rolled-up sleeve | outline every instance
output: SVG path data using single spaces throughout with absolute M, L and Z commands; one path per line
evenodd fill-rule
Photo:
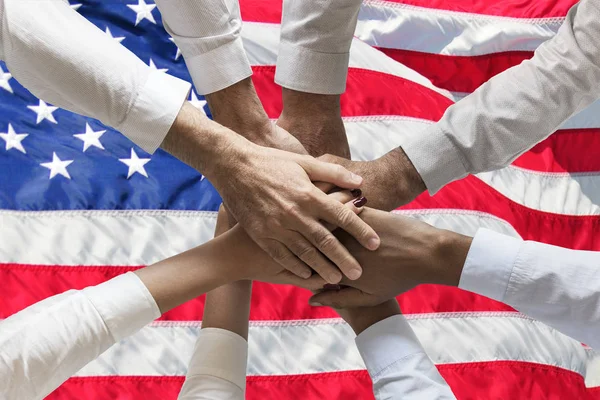
M 479 229 L 473 240 L 460 279 L 459 287 L 503 302 L 523 313 L 550 325 L 559 331 L 595 348 L 600 348 L 600 259 L 600 252 L 573 250 L 531 241 L 525 241 L 507 236 L 485 229 Z
M 0 54 L 13 76 L 36 96 L 55 105 L 80 114 L 98 119 L 108 126 L 114 127 L 147 152 L 152 153 L 160 146 L 187 98 L 191 85 L 185 81 L 151 69 L 126 48 L 117 43 L 75 11 L 64 0 L 2 0 L 1 5 Z
M 600 96 L 600 3 L 595 0 L 584 0 L 572 7 L 556 36 L 539 47 L 532 58 L 492 78 L 470 95 L 448 108 L 440 121 L 412 138 L 402 147 L 419 173 L 431 195 L 450 182 L 470 174 L 498 169 L 508 165 L 518 156 L 551 134 L 566 120 L 589 105 Z
M 374 395 L 377 400 L 392 399 L 455 399 L 454 395 L 427 354 L 405 318 L 401 315 L 396 315 L 374 324 L 357 336 L 356 341 L 357 346 L 373 382 Z
M 240 336 L 228 330 L 216 328 L 204 328 L 200 332 L 188 370 L 185 381 L 178 398 L 182 400 L 243 400 L 245 396 L 246 374 L 248 351 L 248 342 Z
M 149 291 L 135 273 L 127 273 L 99 285 L 81 290 L 73 290 L 54 296 L 35 304 L 8 318 L 0 323 L 0 386 L 5 399 L 42 399 L 88 363 L 93 360 L 118 341 L 134 333 L 160 316 L 160 311 Z
M 280 43 L 276 69 L 275 81 L 281 86 L 298 91 L 321 94 L 342 94 L 345 90 L 348 66 L 349 62 L 349 51 L 356 26 L 361 0 L 314 0 L 308 1 L 284 0 Z
M 205 0 L 201 1 L 179 0 L 157 0 L 156 2 L 161 12 L 165 28 L 173 38 L 183 55 L 195 86 L 199 94 L 209 94 L 232 85 L 250 76 L 252 71 L 242 43 L 241 33 L 242 23 L 238 0 Z

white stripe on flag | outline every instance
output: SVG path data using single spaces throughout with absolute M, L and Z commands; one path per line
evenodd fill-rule
M 484 362 L 509 360 L 551 365 L 586 375 L 586 360 L 593 355 L 578 342 L 542 324 L 515 313 L 467 313 L 442 315 L 437 314 L 409 315 L 409 322 L 435 364 Z M 261 323 L 250 325 L 248 375 L 275 375 L 304 374 L 364 369 L 362 361 L 355 347 L 353 332 L 340 320 L 326 320 Z M 163 323 L 159 322 L 120 342 L 78 372 L 78 376 L 135 375 L 184 375 L 192 352 L 199 328 L 196 323 Z
M 550 213 L 573 215 L 600 215 L 600 172 L 596 173 L 571 174 L 565 173 L 544 173 L 522 169 L 517 167 L 510 166 L 496 171 L 477 174 L 477 177 L 513 201 L 530 208 Z
M 0 232 L 0 263 L 14 263 L 70 266 L 87 265 L 112 266 L 136 266 L 150 264 L 187 250 L 210 240 L 213 236 L 216 220 L 216 212 L 172 211 L 168 210 L 102 211 L 87 210 L 66 212 L 20 212 L 4 210 L 0 212 L 1 227 Z M 422 214 L 412 211 L 411 215 L 431 224 L 439 224 L 442 228 L 452 229 L 468 235 L 474 235 L 478 227 L 484 227 L 511 235 L 516 235 L 509 223 L 488 214 L 471 212 L 467 210 L 425 210 Z
M 435 54 L 471 56 L 510 51 L 534 51 L 540 44 L 554 36 L 565 18 L 539 19 L 524 19 L 464 13 L 410 6 L 397 3 L 366 0 L 360 10 L 356 32 L 357 37 L 374 46 L 395 49 L 409 50 Z

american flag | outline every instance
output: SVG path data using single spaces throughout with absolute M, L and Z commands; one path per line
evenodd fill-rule
M 204 177 L 160 150 L 152 157 L 107 126 L 39 101 L 13 79 L 4 64 L 0 64 L 0 275 L 0 318 L 4 318 L 35 302 L 66 290 L 92 285 L 198 245 L 212 238 L 220 197 Z M 446 108 L 494 75 L 532 56 L 534 49 L 555 34 L 575 0 L 503 0 L 492 2 L 469 0 L 364 0 L 351 53 L 347 90 L 341 104 L 353 158 L 366 160 L 378 157 L 440 118 Z M 593 350 L 502 304 L 458 289 L 426 285 L 399 297 L 401 307 L 434 362 L 459 399 L 571 399 L 600 398 L 600 368 Z M 577 249 L 600 250 L 600 235 L 595 235 L 600 221 L 600 102 L 568 121 L 559 131 L 520 157 L 509 168 L 470 177 L 449 185 L 433 198 L 425 194 L 399 211 L 443 228 L 473 235 L 482 226 L 507 234 Z M 307 306 L 308 293 L 298 288 L 256 283 L 253 291 L 247 391 L 247 399 L 372 399 L 371 383 L 355 347 L 350 329 L 330 310 Z M 49 399 L 176 399 L 200 325 L 204 301 L 200 297 L 172 311 L 137 334 L 118 343 L 51 394 Z M 160 14 L 151 0 L 88 0 L 71 6 L 154 68 L 190 81 L 182 56 L 162 27 Z M 241 0 L 244 43 L 254 70 L 254 82 L 270 118 L 277 118 L 281 110 L 280 88 L 273 82 L 281 16 L 281 0 Z M 208 113 L 205 101 L 193 91 L 189 100 Z

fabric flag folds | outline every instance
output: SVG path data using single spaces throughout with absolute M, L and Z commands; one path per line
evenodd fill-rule
M 71 289 L 92 285 L 198 245 L 212 238 L 220 197 L 203 176 L 161 151 L 151 157 L 113 130 L 95 121 L 53 107 L 34 97 L 11 77 L 4 64 L 0 64 L 0 133 L 16 134 L 19 142 L 0 140 L 0 319 L 44 298 Z M 532 56 L 534 49 L 555 34 L 574 0 L 512 0 L 392 1 L 364 0 L 351 51 L 347 90 L 342 99 L 342 111 L 354 159 L 368 160 L 378 157 L 441 118 L 446 108 L 498 73 Z M 458 399 L 571 399 L 600 398 L 600 365 L 593 350 L 498 302 L 453 288 L 423 285 L 399 297 L 403 312 Z M 433 197 L 425 194 L 398 211 L 440 227 L 472 235 L 479 227 L 571 248 L 600 251 L 600 236 L 594 234 L 600 221 L 600 102 L 568 121 L 560 130 L 503 169 L 453 182 Z M 372 399 L 371 383 L 355 347 L 351 330 L 328 309 L 308 307 L 309 293 L 298 288 L 257 283 L 253 291 L 247 390 L 247 399 Z M 118 343 L 51 394 L 48 399 L 176 399 L 200 325 L 204 301 L 203 296 L 173 310 L 137 334 Z M 135 6 L 148 0 L 105 1 L 70 1 L 75 9 L 150 65 L 190 81 L 182 56 L 163 28 L 158 8 L 151 10 L 152 18 L 138 14 Z M 244 44 L 253 67 L 255 84 L 269 117 L 276 119 L 281 111 L 281 90 L 274 82 L 282 0 L 241 0 Z M 208 112 L 204 99 L 191 92 L 191 103 Z

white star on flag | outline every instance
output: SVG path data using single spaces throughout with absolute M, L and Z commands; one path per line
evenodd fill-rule
M 152 14 L 153 9 L 157 6 L 154 4 L 148 4 L 143 0 L 138 0 L 138 5 L 126 5 L 136 13 L 136 20 L 135 24 L 136 26 L 144 19 L 148 19 L 151 23 L 156 24 L 156 22 Z
M 55 152 L 53 152 L 53 158 L 51 162 L 41 163 L 40 165 L 50 170 L 50 174 L 49 179 L 53 178 L 57 175 L 61 175 L 71 180 L 71 178 L 66 168 L 74 161 L 72 160 L 67 160 L 63 161 L 57 156 Z
M 12 76 L 9 72 L 5 72 L 1 66 L 0 67 L 0 88 L 2 88 L 6 90 L 11 93 L 13 93 L 12 87 L 10 85 L 9 81 L 12 77 Z
M 46 119 L 55 124 L 58 124 L 54 117 L 52 113 L 58 109 L 58 107 L 50 106 L 42 100 L 40 98 L 38 106 L 26 106 L 37 114 L 37 118 L 36 123 L 37 124 L 41 123 L 44 119 Z
M 95 131 L 90 127 L 88 123 L 86 123 L 86 129 L 85 133 L 78 134 L 74 134 L 73 136 L 83 141 L 83 152 L 85 152 L 89 147 L 93 146 L 98 148 L 104 150 L 104 148 L 99 139 L 107 130 Z
M 168 70 L 169 69 L 161 68 L 163 69 L 158 69 L 152 59 L 150 57 L 149 66 L 152 70 L 156 70 L 160 72 L 166 73 Z
M 194 90 L 191 90 L 191 97 L 189 101 L 192 105 L 203 112 L 205 112 L 203 107 L 207 104 L 207 100 L 199 100 Z
M 119 159 L 119 161 L 125 164 L 129 167 L 128 171 L 127 180 L 136 172 L 148 178 L 148 176 L 144 166 L 146 164 L 150 161 L 150 158 L 139 158 L 135 152 L 133 148 L 131 150 L 131 157 L 128 159 Z
M 181 51 L 177 45 L 175 43 L 174 39 L 171 37 L 168 39 L 175 44 L 177 49 L 176 51 L 175 60 L 179 60 L 178 59 L 181 55 Z
M 11 124 L 9 122 L 8 127 L 8 133 L 0 133 L 0 137 L 6 142 L 5 147 L 7 151 L 13 148 L 26 154 L 26 151 L 21 142 L 30 134 L 22 133 L 24 134 L 19 134 L 15 132 Z
M 109 28 L 110 27 L 106 27 L 105 33 L 111 38 L 117 42 L 117 43 L 121 43 L 125 38 L 126 37 L 114 37 L 111 32 Z
M 82 5 L 83 4 L 79 3 L 77 4 L 71 4 L 70 6 L 72 9 L 77 11 Z

